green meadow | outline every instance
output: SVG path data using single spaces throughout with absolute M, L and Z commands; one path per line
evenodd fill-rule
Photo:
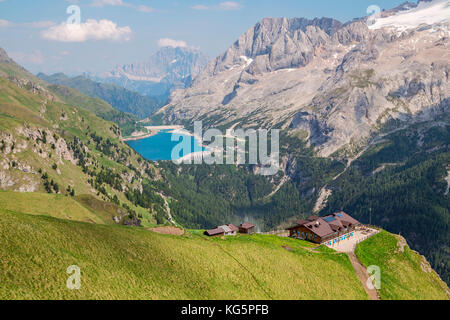
M 321 299 L 369 299 L 357 277 L 347 255 L 303 241 L 266 235 L 209 238 L 203 235 L 201 230 L 187 230 L 183 236 L 162 235 L 142 228 L 109 224 L 108 215 L 112 213 L 108 208 L 96 206 L 92 199 L 54 195 L 0 192 L 0 299 L 233 299 L 286 299 L 290 300 Z M 398 251 L 397 238 L 385 231 L 378 235 L 360 244 L 357 249 L 357 255 L 365 265 L 379 265 L 382 271 L 382 288 L 380 293 L 381 299 L 448 299 L 448 289 L 433 271 L 421 269 L 422 257 L 405 246 L 403 254 Z M 77 265 L 81 271 L 81 290 L 68 290 L 65 283 L 70 275 L 66 273 L 67 267 Z
M 450 292 L 447 286 L 431 268 L 425 258 L 414 251 L 410 249 L 408 245 L 400 245 L 403 239 L 385 231 L 382 232 L 357 245 L 356 254 L 363 265 L 367 267 L 373 265 L 379 266 L 381 271 L 381 287 L 378 291 L 382 299 L 391 300 L 419 300 L 450 299 Z
M 7 299 L 368 299 L 353 270 L 347 256 L 324 250 L 310 253 L 311 245 L 304 242 L 270 236 L 241 236 L 231 239 L 208 239 L 196 231 L 188 232 L 183 236 L 160 235 L 145 229 L 110 225 L 102 225 L 59 219 L 48 216 L 37 216 L 14 212 L 1 208 L 0 213 L 0 299 Z M 65 269 L 73 264 L 81 268 L 81 290 L 69 290 L 65 287 L 68 276 Z

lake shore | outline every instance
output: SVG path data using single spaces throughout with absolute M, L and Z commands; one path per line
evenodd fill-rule
M 171 125 L 173 126 L 146 126 L 145 128 L 149 131 L 148 133 L 140 132 L 134 132 L 131 136 L 123 138 L 122 137 L 122 141 L 126 142 L 129 141 L 135 141 L 144 139 L 157 135 L 160 131 L 165 130 L 172 130 L 174 131 L 183 129 L 183 126 L 175 125 Z
M 140 135 L 132 136 L 124 138 L 122 138 L 122 141 L 126 142 L 129 141 L 134 141 L 143 139 L 151 137 L 157 134 L 159 132 L 153 132 L 149 133 Z

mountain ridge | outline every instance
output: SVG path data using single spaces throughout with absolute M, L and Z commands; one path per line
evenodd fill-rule
M 160 97 L 158 99 L 165 100 L 173 90 L 187 87 L 207 63 L 208 57 L 206 56 L 197 49 L 189 47 L 173 47 L 167 46 L 161 48 L 146 61 L 133 63 L 126 65 L 118 66 L 112 71 L 97 75 L 86 74 L 85 76 L 95 81 L 114 84 L 139 93 L 146 96 Z
M 139 94 L 125 89 L 116 85 L 100 83 L 92 80 L 83 76 L 69 77 L 62 73 L 47 75 L 39 73 L 37 77 L 49 83 L 67 86 L 77 90 L 91 97 L 96 97 L 105 101 L 112 105 L 117 110 L 123 112 L 132 114 L 142 119 L 150 116 L 161 107 L 163 103 L 159 99 L 140 95 Z

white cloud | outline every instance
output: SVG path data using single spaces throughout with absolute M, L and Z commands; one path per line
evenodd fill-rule
M 121 0 L 93 0 L 91 6 L 96 7 L 102 7 L 106 5 L 115 6 L 125 6 L 126 4 Z
M 138 10 L 138 11 L 147 13 L 154 12 L 154 9 L 148 6 L 144 5 L 136 5 L 138 6 L 122 1 L 124 0 L 94 0 L 91 4 L 92 7 L 114 6 L 119 6 L 131 8 Z
M 168 38 L 165 38 L 158 40 L 158 46 L 161 47 L 175 47 L 173 48 L 180 47 L 187 47 L 187 43 L 184 41 L 176 40 Z
M 219 8 L 223 10 L 234 10 L 242 8 L 240 7 L 242 6 L 238 3 L 230 1 L 226 1 L 219 4 Z
M 98 21 L 93 19 L 89 19 L 84 23 L 78 25 L 76 24 L 66 24 L 65 22 L 50 28 L 42 32 L 42 37 L 47 40 L 65 42 L 79 42 L 103 40 L 110 40 L 119 41 L 123 40 L 128 41 L 130 38 L 132 32 L 130 27 L 118 27 L 117 24 L 109 20 L 102 20 Z
M 195 5 L 191 7 L 192 9 L 197 10 L 208 10 L 209 8 L 208 6 L 202 5 Z
M 191 8 L 195 10 L 215 10 L 224 11 L 237 10 L 242 8 L 242 5 L 239 3 L 231 1 L 224 1 L 226 2 L 222 2 L 215 6 L 211 6 L 201 5 L 202 4 L 192 6 Z

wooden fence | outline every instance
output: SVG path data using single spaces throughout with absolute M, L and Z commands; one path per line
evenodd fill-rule
M 272 230 L 274 231 L 264 232 L 259 232 L 256 234 L 267 235 L 275 235 L 281 237 L 289 237 L 289 231 L 287 230 Z

